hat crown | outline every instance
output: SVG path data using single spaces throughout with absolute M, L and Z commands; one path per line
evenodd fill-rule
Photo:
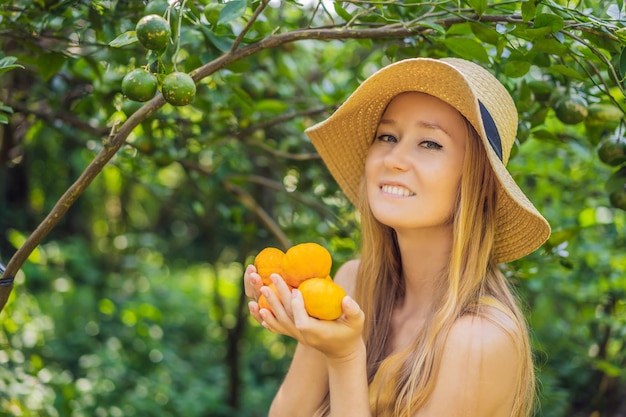
M 483 104 L 493 119 L 497 128 L 500 138 L 502 150 L 502 161 L 506 165 L 509 159 L 511 150 L 516 138 L 518 123 L 518 113 L 514 102 L 508 91 L 497 78 L 483 67 L 472 62 L 456 58 L 445 58 L 440 60 L 447 63 L 463 75 L 477 99 Z

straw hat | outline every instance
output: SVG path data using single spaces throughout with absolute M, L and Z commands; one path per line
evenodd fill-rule
M 414 58 L 400 61 L 383 68 L 364 81 L 337 111 L 327 119 L 307 129 L 306 133 L 325 162 L 330 172 L 353 204 L 357 204 L 366 155 L 380 118 L 390 100 L 400 93 L 408 91 L 423 92 L 438 98 L 457 109 L 473 126 L 479 134 L 487 151 L 488 158 L 499 181 L 494 258 L 497 263 L 506 262 L 520 258 L 534 251 L 546 241 L 550 234 L 550 226 L 517 185 L 505 167 L 517 133 L 517 112 L 514 102 L 505 88 L 495 77 L 482 67 L 465 60 L 453 58 L 440 59 Z

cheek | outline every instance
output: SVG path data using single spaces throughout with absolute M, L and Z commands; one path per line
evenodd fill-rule
M 375 162 L 375 154 L 371 152 L 369 152 L 366 156 L 364 169 L 364 173 L 366 181 L 369 182 L 369 179 L 373 174 L 375 170 L 376 163 Z

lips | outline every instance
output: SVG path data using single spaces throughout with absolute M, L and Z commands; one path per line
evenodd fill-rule
M 384 193 L 395 196 L 402 197 L 408 197 L 413 196 L 416 194 L 404 186 L 398 185 L 383 184 L 380 188 Z

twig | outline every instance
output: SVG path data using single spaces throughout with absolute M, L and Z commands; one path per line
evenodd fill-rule
M 271 217 L 256 201 L 249 193 L 242 188 L 235 185 L 227 181 L 222 181 L 222 183 L 226 189 L 234 195 L 247 209 L 251 211 L 264 223 L 267 228 L 275 237 L 286 251 L 291 245 L 291 243 L 287 236 L 283 233 L 279 226 L 275 223 Z
M 245 36 L 245 35 L 250 29 L 258 17 L 267 6 L 270 0 L 262 0 L 258 7 L 256 9 L 248 22 L 237 37 L 232 46 L 230 51 L 233 51 L 237 49 Z

